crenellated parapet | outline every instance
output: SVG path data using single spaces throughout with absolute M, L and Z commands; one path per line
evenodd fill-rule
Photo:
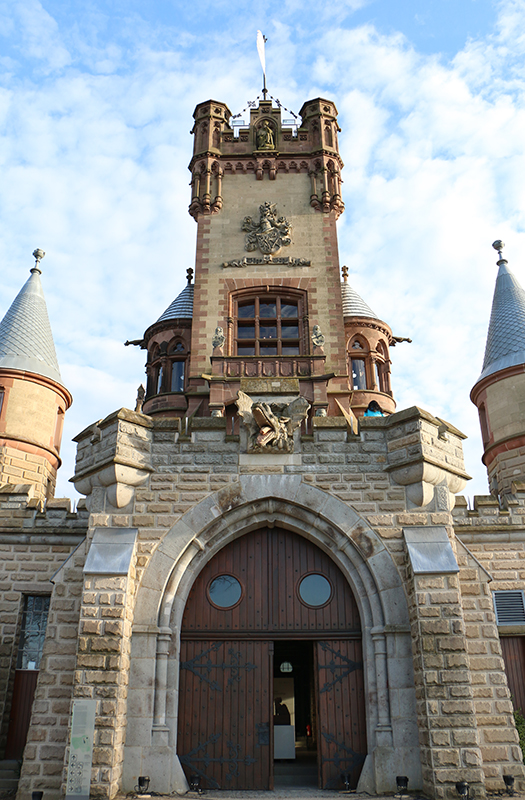
M 189 167 L 192 174 L 192 197 L 189 213 L 197 219 L 199 215 L 216 213 L 222 209 L 224 201 L 222 187 L 224 176 L 251 174 L 257 180 L 269 179 L 274 182 L 279 174 L 302 173 L 308 176 L 310 188 L 310 204 L 315 210 L 325 213 L 334 211 L 337 218 L 345 208 L 341 198 L 341 172 L 343 165 L 339 152 L 337 135 L 340 129 L 337 123 L 337 110 L 333 102 L 319 98 L 304 103 L 300 111 L 301 121 L 298 125 L 295 119 L 282 120 L 282 107 L 264 99 L 251 107 L 249 123 L 231 126 L 231 113 L 225 104 L 210 100 L 197 106 L 194 113 L 194 152 Z

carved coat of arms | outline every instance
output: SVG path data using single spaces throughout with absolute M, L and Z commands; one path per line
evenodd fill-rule
M 241 229 L 247 233 L 244 249 L 250 252 L 259 248 L 262 253 L 268 255 L 273 255 L 279 252 L 282 247 L 291 245 L 291 225 L 284 216 L 277 217 L 275 204 L 266 202 L 259 207 L 260 217 L 259 222 L 254 222 L 252 217 L 246 216 L 242 223 Z

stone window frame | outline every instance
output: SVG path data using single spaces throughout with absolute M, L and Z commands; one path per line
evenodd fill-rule
M 148 354 L 148 365 L 147 398 L 160 394 L 183 394 L 186 388 L 187 369 L 186 368 L 189 352 L 182 338 L 176 337 L 168 343 L 156 344 Z M 173 363 L 183 364 L 182 375 L 182 389 L 172 389 Z
M 306 342 L 306 336 L 308 316 L 307 299 L 307 291 L 288 287 L 265 285 L 246 288 L 231 293 L 230 298 L 231 320 L 229 350 L 232 355 L 247 358 L 259 357 L 264 358 L 290 358 L 303 356 L 308 354 L 308 348 Z M 268 324 L 274 321 L 278 332 L 276 338 L 267 341 L 275 342 L 277 352 L 273 354 L 260 354 L 260 343 L 265 340 L 260 336 L 261 319 Z M 239 319 L 254 320 L 254 336 L 241 340 L 238 334 Z M 297 318 L 298 336 L 283 341 L 282 332 L 282 322 L 287 319 L 291 322 Z M 270 318 L 260 317 L 258 312 L 260 301 L 266 301 L 276 300 L 276 316 Z M 282 301 L 297 304 L 297 317 L 282 317 L 280 308 Z M 248 304 L 250 300 L 254 300 L 254 317 L 239 318 L 239 304 Z M 239 341 L 244 341 L 247 348 L 252 342 L 254 353 L 239 353 Z M 298 353 L 282 353 L 283 346 L 297 347 Z
M 353 391 L 379 391 L 386 394 L 391 394 L 388 349 L 385 342 L 379 341 L 375 349 L 372 348 L 367 338 L 361 333 L 356 333 L 349 338 L 347 347 L 349 378 Z M 353 361 L 364 361 L 365 387 L 355 387 L 353 384 Z

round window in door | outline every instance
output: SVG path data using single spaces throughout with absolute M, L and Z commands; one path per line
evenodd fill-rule
M 323 575 L 316 573 L 311 573 L 302 578 L 299 584 L 298 590 L 299 596 L 302 602 L 307 605 L 314 608 L 324 606 L 330 601 L 332 594 L 332 586 L 329 580 Z
M 224 574 L 214 578 L 208 585 L 208 597 L 211 603 L 218 608 L 227 609 L 234 607 L 241 599 L 242 595 L 242 587 L 240 583 L 234 576 L 228 574 Z

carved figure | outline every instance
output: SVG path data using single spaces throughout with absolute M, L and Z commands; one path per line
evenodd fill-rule
M 258 130 L 256 135 L 257 149 L 262 150 L 275 149 L 274 137 L 272 129 L 268 120 L 264 120 L 263 124 L 261 126 Z
M 274 403 L 254 402 L 245 392 L 239 391 L 236 403 L 240 415 L 249 432 L 249 439 L 248 452 L 258 453 L 278 452 L 289 453 L 293 452 L 293 433 L 307 415 L 310 405 L 305 398 L 299 397 L 289 403 Z
M 291 245 L 291 225 L 284 216 L 277 218 L 274 204 L 266 202 L 259 207 L 260 218 L 258 223 L 254 222 L 252 217 L 246 216 L 242 222 L 241 229 L 246 232 L 245 249 L 250 252 L 258 248 L 266 255 L 278 253 L 283 246 Z
M 212 338 L 212 345 L 214 349 L 223 347 L 225 343 L 226 339 L 222 327 L 218 326 L 215 330 L 214 336 Z
M 135 411 L 142 414 L 142 409 L 145 397 L 146 392 L 143 384 L 141 384 L 137 390 L 137 396 L 136 400 Z
M 321 331 L 320 325 L 314 325 L 311 338 L 314 346 L 319 347 L 323 347 L 325 342 L 325 338 Z

